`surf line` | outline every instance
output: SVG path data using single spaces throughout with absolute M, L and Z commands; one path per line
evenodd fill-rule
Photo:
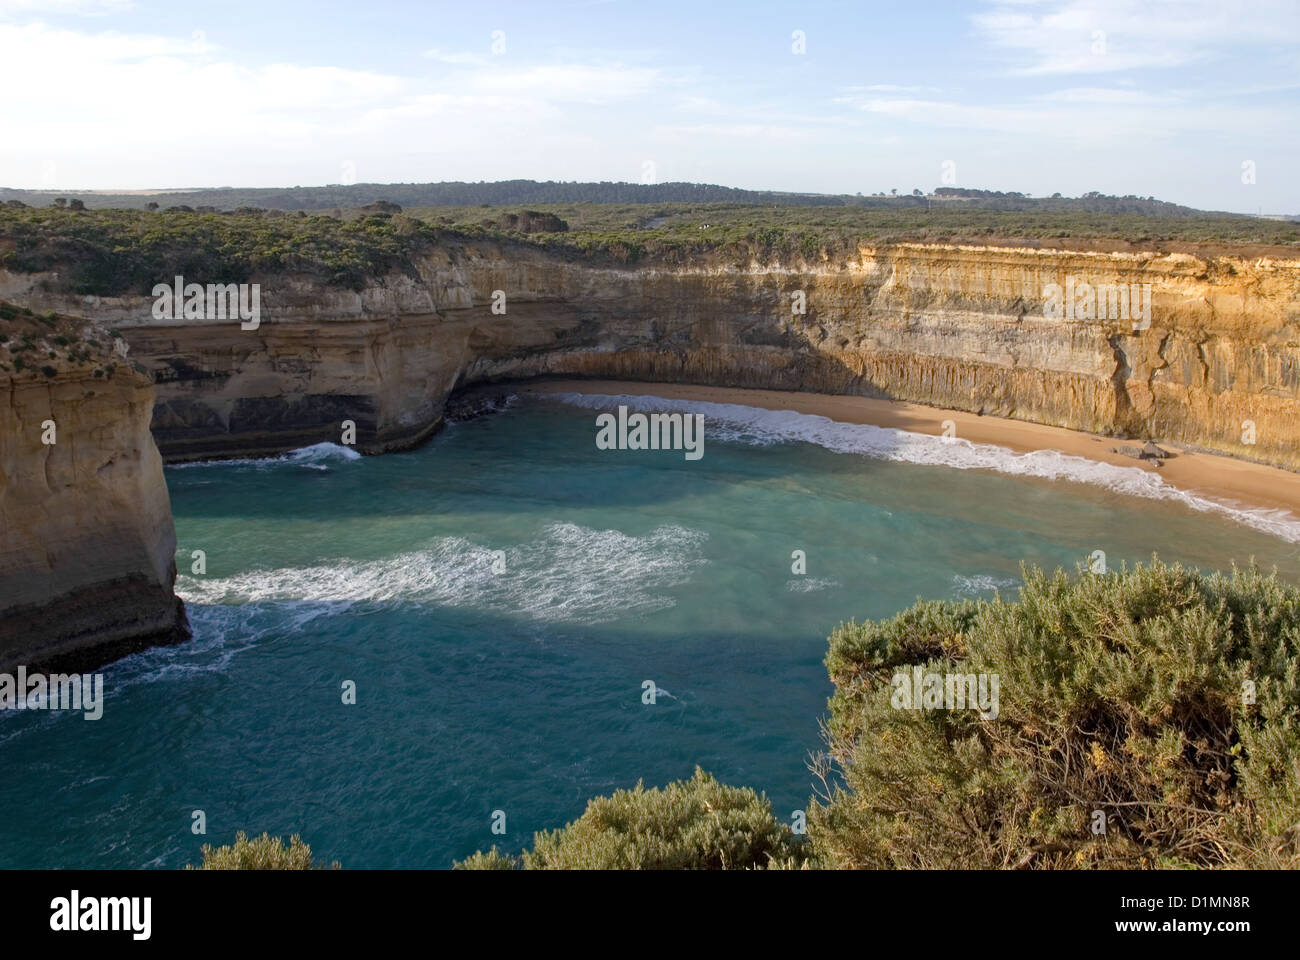
M 685 460 L 691 461 L 702 459 L 704 442 L 704 415 L 675 413 L 629 414 L 627 405 L 619 405 L 617 417 L 611 413 L 602 413 L 596 417 L 596 448 L 602 450 L 685 450 Z

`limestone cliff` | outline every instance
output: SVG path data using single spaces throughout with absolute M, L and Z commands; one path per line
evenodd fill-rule
M 63 317 L 37 317 L 0 304 L 0 390 L 5 395 L 0 407 L 0 672 L 10 672 L 21 663 L 33 671 L 88 670 L 132 651 L 185 638 L 188 632 L 183 606 L 173 594 L 175 536 L 161 459 L 148 429 L 155 396 L 150 376 L 128 364 L 105 330 Z
M 847 260 L 782 264 L 735 263 L 707 254 L 688 264 L 648 263 L 629 266 L 552 253 L 528 245 L 468 242 L 442 245 L 416 263 L 415 275 L 394 273 L 353 293 L 288 275 L 262 277 L 262 325 L 248 332 L 232 321 L 155 321 L 149 298 L 67 298 L 42 293 L 40 275 L 0 275 L 0 294 L 42 307 L 74 306 L 119 327 L 159 382 L 153 430 L 166 458 L 267 454 L 321 440 L 339 440 L 342 420 L 356 421 L 358 446 L 373 453 L 415 443 L 437 428 L 448 392 L 484 380 L 549 375 L 608 377 L 884 396 L 1097 432 L 1156 438 L 1300 469 L 1295 423 L 1300 412 L 1300 259 L 1252 259 L 1222 254 L 1109 253 L 988 246 L 909 244 L 865 247 Z M 1048 319 L 1042 305 L 1050 284 L 1150 285 L 1150 327 L 1137 330 L 1131 319 Z M 801 290 L 805 312 L 792 309 Z
M 414 445 L 438 428 L 451 391 L 485 381 L 550 375 L 602 377 L 882 396 L 1096 432 L 1155 438 L 1300 469 L 1300 259 L 1245 258 L 1220 252 L 1169 254 L 916 244 L 864 247 L 847 260 L 763 264 L 704 254 L 688 263 L 620 264 L 517 244 L 463 241 L 439 245 L 414 264 L 353 292 L 289 273 L 260 277 L 262 322 L 250 331 L 231 319 L 155 320 L 148 297 L 96 298 L 53 293 L 50 275 L 0 273 L 0 297 L 32 308 L 94 317 L 98 334 L 6 307 L 0 386 L 7 396 L 0 418 L 0 666 L 87 667 L 146 645 L 180 639 L 186 631 L 183 609 L 172 593 L 175 539 L 157 445 L 169 460 L 267 454 L 343 436 L 344 421 L 355 421 L 357 447 L 372 453 Z M 1051 285 L 1150 285 L 1150 320 L 1048 318 L 1043 302 Z M 117 327 L 143 367 L 136 371 L 109 347 L 108 327 Z M 45 422 L 56 425 L 56 443 L 42 443 Z

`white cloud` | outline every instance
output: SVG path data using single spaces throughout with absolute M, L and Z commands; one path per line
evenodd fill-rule
M 32 77 L 41 77 L 39 98 L 11 98 L 6 104 L 7 147 L 0 159 L 0 185 L 45 185 L 53 168 L 63 188 L 173 186 L 213 183 L 332 182 L 344 160 L 356 161 L 358 179 L 413 179 L 394 171 L 422 167 L 418 158 L 459 156 L 467 167 L 491 154 L 481 174 L 500 164 L 532 164 L 538 147 L 593 152 L 604 131 L 574 131 L 572 120 L 585 112 L 658 96 L 683 82 L 654 68 L 610 63 L 524 64 L 493 58 L 482 64 L 453 54 L 460 68 L 438 78 L 294 63 L 247 63 L 201 37 L 68 30 L 41 23 L 0 24 L 0 84 L 11 90 L 30 89 Z M 429 168 L 423 177 L 437 180 L 441 171 Z
M 1169 96 L 1160 96 L 1131 89 L 1084 87 L 1058 90 L 1039 95 L 1036 99 L 1068 103 L 1129 104 L 1157 105 L 1174 102 L 1176 98 Z
M 437 48 L 433 48 L 423 52 L 422 56 L 427 59 L 431 59 L 443 63 L 457 65 L 471 65 L 482 66 L 488 63 L 488 57 L 483 55 L 470 52 L 444 52 Z
M 131 9 L 134 5 L 133 0 L 0 0 L 0 16 L 35 13 L 47 16 L 61 14 L 85 16 L 96 16 L 122 12 Z
M 804 58 L 748 62 L 656 46 L 653 35 L 636 38 L 641 49 L 585 45 L 577 34 L 499 56 L 467 51 L 452 40 L 420 54 L 422 43 L 374 63 L 308 39 L 258 56 L 237 32 L 221 47 L 199 33 L 104 30 L 116 22 L 54 20 L 58 13 L 111 11 L 115 0 L 41 0 L 0 0 L 0 81 L 7 91 L 0 184 L 68 189 L 337 183 L 345 163 L 360 182 L 454 179 L 639 179 L 645 158 L 654 159 L 659 180 L 690 179 L 787 190 L 873 190 L 894 185 L 930 186 L 944 157 L 957 160 L 963 183 L 1007 189 L 1092 189 L 1165 194 L 1209 206 L 1295 209 L 1284 157 L 1296 154 L 1294 55 L 1283 45 L 1296 35 L 1295 13 L 1209 12 L 1208 0 L 1142 5 L 1127 0 L 991 2 L 975 24 L 974 63 L 996 62 L 1017 75 L 1012 81 L 968 65 L 944 43 L 969 41 L 970 22 L 960 21 L 917 49 L 905 72 L 885 73 L 868 61 L 838 62 L 823 76 L 794 81 Z M 1126 77 L 1121 68 L 1195 62 L 1198 68 L 1162 77 L 1153 70 Z M 1257 158 L 1261 181 L 1247 190 L 1239 181 L 1240 162 Z M 1093 28 L 1106 32 L 1106 54 L 1091 54 Z M 546 50 L 544 58 L 520 58 L 525 49 Z
M 476 91 L 500 94 L 523 94 L 529 98 L 549 102 L 578 102 L 592 104 L 603 104 L 659 92 L 665 81 L 660 71 L 651 68 L 616 65 L 597 66 L 570 64 L 566 65 L 544 65 L 515 70 L 483 71 L 473 77 L 471 84 Z
M 1244 138 L 1266 127 L 1275 117 L 1267 108 L 1207 104 L 1197 99 L 1160 98 L 1135 91 L 1101 88 L 1073 88 L 1044 95 L 1022 104 L 990 105 L 918 98 L 845 98 L 867 113 L 938 129 L 981 131 L 1030 137 L 1045 145 L 1076 142 L 1113 143 L 1116 151 L 1132 151 L 1157 140 L 1185 133 Z
M 937 88 L 931 87 L 888 84 L 874 84 L 865 86 L 861 89 L 871 92 L 918 94 L 932 92 L 937 92 Z
M 726 123 L 664 124 L 655 126 L 653 132 L 656 139 L 663 144 L 693 144 L 704 138 L 731 142 L 738 141 L 755 141 L 768 144 L 781 142 L 793 144 L 806 144 L 815 139 L 815 134 L 808 127 L 770 123 L 748 122 L 744 123 Z
M 1022 54 L 1022 63 L 1010 72 L 1025 75 L 1082 74 L 1177 67 L 1218 57 L 1224 49 L 1240 44 L 1283 44 L 1300 40 L 1300 6 L 1292 0 L 1260 0 L 1248 10 L 1221 0 L 1053 0 L 1039 4 L 993 0 L 991 9 L 971 17 L 978 31 L 996 45 Z

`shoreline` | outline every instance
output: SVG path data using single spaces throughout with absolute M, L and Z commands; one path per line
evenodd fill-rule
M 1173 444 L 1161 445 L 1173 455 L 1159 468 L 1141 460 L 1110 452 L 1109 448 L 1140 443 L 1046 425 L 884 399 L 853 396 L 636 381 L 559 379 L 513 383 L 518 391 L 537 394 L 578 393 L 593 395 L 651 395 L 667 399 L 735 404 L 769 410 L 788 410 L 847 423 L 868 425 L 934 436 L 942 435 L 944 420 L 955 424 L 955 436 L 975 444 L 989 444 L 1021 454 L 1049 450 L 1090 460 L 1157 474 L 1166 484 L 1183 492 L 1238 509 L 1285 511 L 1293 522 L 1300 523 L 1300 473 L 1220 455 L 1188 450 Z

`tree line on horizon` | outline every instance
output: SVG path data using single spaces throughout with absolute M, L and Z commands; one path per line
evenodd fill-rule
M 1150 197 L 1110 196 L 1093 190 L 1079 197 L 1032 197 L 1022 193 L 939 186 L 926 195 L 920 188 L 851 195 L 749 190 L 718 185 L 683 182 L 659 183 L 509 180 L 490 182 L 371 183 L 283 188 L 221 188 L 133 193 L 59 191 L 0 188 L 0 203 L 14 201 L 32 206 L 80 204 L 90 208 L 148 209 L 151 205 L 227 211 L 243 208 L 318 211 L 353 208 L 383 200 L 407 207 L 448 207 L 578 203 L 729 203 L 799 207 L 824 206 L 893 209 L 940 205 L 982 210 L 1033 210 L 1132 213 L 1171 217 L 1201 216 L 1208 212 Z

